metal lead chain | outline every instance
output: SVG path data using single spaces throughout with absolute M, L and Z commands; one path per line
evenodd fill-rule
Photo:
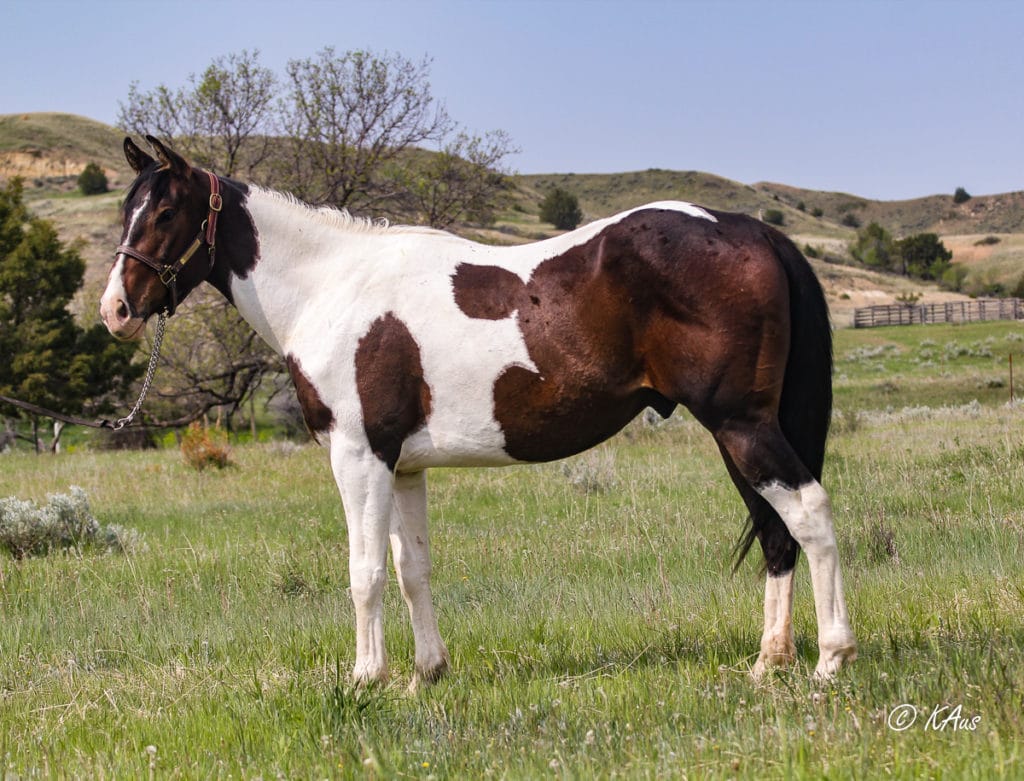
M 131 423 L 138 413 L 149 390 L 153 379 L 158 361 L 166 323 L 167 315 L 166 311 L 162 311 L 158 317 L 157 329 L 153 339 L 152 350 L 143 384 L 138 400 L 127 415 L 117 420 L 112 426 L 113 431 L 120 430 Z

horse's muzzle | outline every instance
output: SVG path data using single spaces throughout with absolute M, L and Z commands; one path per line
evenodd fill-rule
M 100 309 L 100 315 L 104 324 L 113 336 L 123 341 L 134 341 L 140 339 L 145 331 L 146 322 L 144 318 L 132 314 L 130 308 L 123 298 L 113 296 L 101 298 Z

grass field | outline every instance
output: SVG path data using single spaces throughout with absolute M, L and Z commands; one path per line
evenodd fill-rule
M 482 778 L 1019 778 L 1024 772 L 1024 566 L 1024 406 L 1008 405 L 1006 354 L 1024 344 L 1014 323 L 838 332 L 837 336 L 836 421 L 824 480 L 833 497 L 851 614 L 862 657 L 831 685 L 811 682 L 816 642 L 807 564 L 800 562 L 796 603 L 797 667 L 756 685 L 747 674 L 759 644 L 763 587 L 757 554 L 731 575 L 731 551 L 744 515 L 709 436 L 684 414 L 654 428 L 638 421 L 611 442 L 569 462 L 502 470 L 435 470 L 430 476 L 436 600 L 454 671 L 435 688 L 409 695 L 413 638 L 397 587 L 390 585 L 386 604 L 393 683 L 364 691 L 348 685 L 354 643 L 343 518 L 323 449 L 279 444 L 236 447 L 232 469 L 199 473 L 186 467 L 177 451 L 0 457 L 0 495 L 40 501 L 75 484 L 86 490 L 98 519 L 140 530 L 148 547 L 130 554 L 55 555 L 18 561 L 0 555 L 0 778 L 55 777 L 126 778 Z

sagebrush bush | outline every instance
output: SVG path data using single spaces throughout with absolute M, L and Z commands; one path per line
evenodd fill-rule
M 69 494 L 56 494 L 48 496 L 48 503 L 40 508 L 32 502 L 10 497 L 0 499 L 0 547 L 18 559 L 36 555 L 45 555 L 53 551 L 73 548 L 79 551 L 94 549 L 102 552 L 139 550 L 145 546 L 138 532 L 113 524 L 104 526 L 92 515 L 85 492 L 80 487 L 72 486 Z
M 222 469 L 230 465 L 230 451 L 226 433 L 218 426 L 207 426 L 197 421 L 190 424 L 182 438 L 181 449 L 185 462 L 197 470 L 201 471 L 210 466 Z

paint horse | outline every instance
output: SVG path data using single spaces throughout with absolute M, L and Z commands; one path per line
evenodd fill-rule
M 682 404 L 710 431 L 751 517 L 738 557 L 759 541 L 767 562 L 764 629 L 754 675 L 796 659 L 791 616 L 794 565 L 801 547 L 808 559 L 814 593 L 820 653 L 815 675 L 828 678 L 857 654 L 845 604 L 829 499 L 819 482 L 831 412 L 831 332 L 823 291 L 807 262 L 786 236 L 752 218 L 675 202 L 652 203 L 541 242 L 511 247 L 484 246 L 437 230 L 372 223 L 335 210 L 315 209 L 284 195 L 199 170 L 150 136 L 155 159 L 126 138 L 125 157 L 138 175 L 123 202 L 123 231 L 99 310 L 110 332 L 123 339 L 139 338 L 150 315 L 173 308 L 204 280 L 215 287 L 286 361 L 310 432 L 329 435 L 331 464 L 342 498 L 349 536 L 351 592 L 356 615 L 355 681 L 376 681 L 387 677 L 382 610 L 389 536 L 400 589 L 410 612 L 415 641 L 415 684 L 439 678 L 450 664 L 431 600 L 425 469 L 437 466 L 491 466 L 552 460 L 576 454 L 610 437 L 647 406 L 666 417 Z

